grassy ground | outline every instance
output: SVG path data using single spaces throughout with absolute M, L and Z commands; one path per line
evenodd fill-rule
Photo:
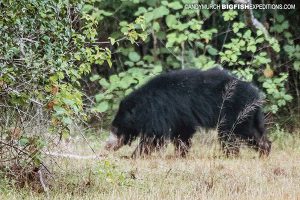
M 47 158 L 47 164 L 53 172 L 53 177 L 46 180 L 49 188 L 48 199 L 129 199 L 133 200 L 138 199 L 260 199 L 300 199 L 300 137 L 288 137 L 281 139 L 283 133 L 276 133 L 272 152 L 269 158 L 260 160 L 255 152 L 244 148 L 240 157 L 228 159 L 221 155 L 214 138 L 198 134 L 193 143 L 193 147 L 187 159 L 180 159 L 173 156 L 173 148 L 170 144 L 167 149 L 148 158 L 134 160 L 126 158 L 133 151 L 134 147 L 125 147 L 115 153 L 107 155 L 102 149 L 103 144 L 91 139 L 91 143 L 99 156 L 100 159 Z M 24 189 L 17 189 L 9 188 L 0 188 L 0 199 L 45 199 L 48 195 Z M 91 149 L 83 142 L 72 143 L 59 147 L 64 151 L 69 151 L 76 154 L 91 155 Z

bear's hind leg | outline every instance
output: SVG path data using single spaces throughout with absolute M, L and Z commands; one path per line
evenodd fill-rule
M 173 143 L 175 147 L 175 155 L 178 156 L 182 157 L 186 157 L 192 145 L 192 139 L 193 135 L 196 131 L 194 127 L 193 129 L 193 126 L 183 126 L 178 129 L 178 131 L 173 135 L 175 136 L 173 139 Z
M 220 140 L 221 146 L 222 151 L 226 157 L 238 157 L 240 153 L 240 143 L 236 141 L 228 141 Z
M 191 138 L 183 139 L 179 138 L 175 138 L 173 142 L 175 147 L 175 155 L 178 156 L 182 157 L 186 157 L 192 144 Z
M 239 140 L 235 134 L 234 133 L 230 133 L 230 131 L 219 130 L 219 139 L 221 147 L 222 152 L 223 152 L 226 157 L 238 157 L 240 153 L 240 147 L 241 145 Z

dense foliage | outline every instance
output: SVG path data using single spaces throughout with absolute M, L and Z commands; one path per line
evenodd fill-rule
M 255 15 L 261 22 L 267 26 L 267 34 L 260 30 L 247 26 L 243 11 L 231 10 L 207 10 L 185 9 L 185 5 L 190 1 L 149 1 L 130 1 L 125 3 L 94 1 L 83 8 L 102 23 L 99 27 L 100 38 L 110 37 L 111 41 L 121 38 L 134 28 L 128 24 L 138 17 L 144 20 L 143 25 L 148 36 L 145 41 L 129 42 L 125 40 L 117 43 L 113 42 L 111 48 L 114 53 L 113 60 L 113 69 L 109 71 L 110 77 L 101 72 L 91 78 L 92 81 L 98 80 L 103 90 L 96 95 L 96 111 L 104 113 L 110 113 L 115 109 L 119 99 L 136 87 L 144 82 L 145 78 L 160 72 L 182 68 L 195 68 L 206 69 L 219 64 L 231 70 L 245 80 L 253 81 L 263 89 L 267 102 L 264 110 L 276 113 L 281 110 L 286 110 L 287 103 L 291 102 L 294 95 L 294 104 L 290 104 L 292 110 L 297 110 L 299 105 L 298 83 L 299 75 L 299 48 L 298 39 L 294 37 L 299 28 L 288 20 L 298 11 L 294 10 L 288 13 L 284 11 L 271 11 L 263 12 L 255 11 Z M 137 37 L 132 34 L 134 39 L 139 39 Z
M 39 136 L 52 131 L 61 137 L 68 134 L 73 124 L 84 124 L 95 121 L 100 124 L 107 125 L 121 98 L 145 82 L 152 76 L 165 71 L 189 68 L 207 69 L 217 65 L 221 65 L 247 81 L 253 81 L 263 90 L 266 100 L 265 111 L 273 113 L 299 114 L 300 96 L 300 71 L 299 20 L 299 6 L 294 10 L 254 10 L 254 17 L 266 28 L 263 30 L 249 25 L 244 10 L 210 10 L 190 9 L 186 6 L 191 2 L 187 0 L 169 1 L 147 0 L 114 1 L 92 0 L 23 0 L 17 1 L 5 0 L 0 2 L 0 153 L 3 160 L 10 159 L 15 152 L 27 156 L 36 163 L 40 163 L 41 150 L 46 143 Z M 208 3 L 208 1 L 200 1 L 197 3 Z M 228 3 L 228 0 L 223 0 L 222 3 Z M 38 126 L 43 128 L 27 128 Z

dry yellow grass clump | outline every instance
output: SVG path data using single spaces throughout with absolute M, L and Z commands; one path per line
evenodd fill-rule
M 163 152 L 158 153 L 147 158 L 139 158 L 134 160 L 122 157 L 130 154 L 134 147 L 124 147 L 118 152 L 104 156 L 99 156 L 99 159 L 48 158 L 48 164 L 53 172 L 53 177 L 46 180 L 49 188 L 48 199 L 126 199 L 130 200 L 141 199 L 235 199 L 300 199 L 300 139 L 295 139 L 286 146 L 275 142 L 271 156 L 266 159 L 259 159 L 256 153 L 246 148 L 242 150 L 241 156 L 237 158 L 226 158 L 219 152 L 217 144 L 214 140 L 198 134 L 193 143 L 193 147 L 188 157 L 184 159 L 172 156 L 173 150 L 171 145 Z M 44 199 L 47 195 L 29 191 L 25 189 L 19 190 L 12 189 L 0 192 L 0 199 Z M 74 153 L 75 149 L 82 154 L 90 154 L 91 149 L 81 143 L 71 144 L 70 151 Z M 103 154 L 102 145 L 93 147 Z

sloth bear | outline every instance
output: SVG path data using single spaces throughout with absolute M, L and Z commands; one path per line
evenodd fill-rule
M 106 149 L 111 150 L 116 150 L 126 144 L 130 145 L 133 140 L 140 136 L 140 142 L 132 155 L 132 157 L 148 154 L 164 146 L 167 141 L 171 141 L 175 146 L 175 153 L 180 156 L 186 156 L 191 145 L 191 140 L 198 127 L 205 128 L 216 128 L 218 132 L 218 136 L 222 149 L 226 156 L 233 155 L 238 155 L 241 141 L 252 147 L 258 151 L 260 156 L 265 155 L 267 157 L 271 149 L 271 143 L 266 136 L 264 124 L 264 116 L 261 107 L 260 91 L 250 83 L 240 80 L 225 70 L 218 68 L 213 68 L 204 72 L 196 69 L 180 70 L 162 74 L 155 77 L 149 81 L 144 85 L 127 96 L 121 101 L 118 111 L 112 123 L 111 135 L 106 143 Z

